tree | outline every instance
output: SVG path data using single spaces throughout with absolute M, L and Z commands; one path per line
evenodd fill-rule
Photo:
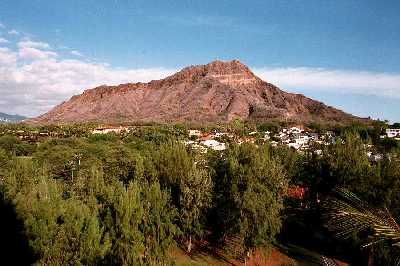
M 362 246 L 364 248 L 373 247 L 383 242 L 388 243 L 390 248 L 398 252 L 400 247 L 400 227 L 389 211 L 386 209 L 379 209 L 371 207 L 365 202 L 359 199 L 356 195 L 345 189 L 341 188 L 335 190 L 336 197 L 332 197 L 324 203 L 323 207 L 326 211 L 325 217 L 327 222 L 327 227 L 336 234 L 337 238 L 349 238 L 356 234 L 363 232 L 369 234 Z M 386 261 L 385 265 L 394 264 L 393 258 L 389 258 L 392 262 L 390 263 Z M 400 262 L 398 258 L 396 264 L 397 266 Z
M 203 226 L 201 222 L 202 218 L 205 217 L 205 213 L 211 205 L 212 195 L 212 182 L 209 173 L 204 169 L 199 169 L 195 166 L 189 174 L 180 180 L 180 196 L 179 201 L 180 213 L 179 213 L 181 228 L 187 240 L 187 252 L 190 253 L 192 248 L 192 238 L 197 237 L 201 237 L 203 234 Z
M 392 123 L 394 124 L 390 127 L 400 129 L 400 123 L 396 122 L 398 123 Z
M 103 238 L 103 229 L 100 225 L 97 219 L 98 214 L 96 209 L 91 209 L 79 200 L 72 198 L 63 198 L 63 192 L 62 187 L 57 181 L 49 179 L 45 176 L 35 177 L 36 181 L 29 187 L 25 186 L 23 190 L 16 194 L 14 201 L 17 212 L 24 221 L 24 227 L 32 248 L 35 253 L 39 258 L 39 263 L 47 265 L 91 265 L 98 264 L 104 256 L 108 248 L 108 242 L 106 238 Z
M 17 145 L 21 143 L 21 141 L 17 138 L 13 136 L 9 135 L 5 135 L 5 136 L 0 137 L 0 147 L 9 153 L 15 155 L 16 153 Z
M 170 197 L 166 191 L 162 191 L 158 182 L 142 186 L 141 201 L 143 205 L 143 214 L 140 229 L 144 237 L 144 253 L 143 260 L 146 265 L 165 265 L 169 262 L 168 253 L 174 242 L 174 237 L 179 233 L 177 228 L 174 223 L 176 219 L 177 212 L 175 208 L 171 206 Z
M 5 166 L 6 166 L 9 160 L 9 154 L 7 154 L 6 150 L 5 150 L 1 148 L 0 149 L 0 168 L 1 169 Z M 2 171 L 0 170 L 0 175 Z
M 221 220 L 217 222 L 218 229 L 228 235 L 237 236 L 240 240 L 240 244 L 245 256 L 245 261 L 255 248 L 260 247 L 269 247 L 273 241 L 281 226 L 280 212 L 283 208 L 283 198 L 286 192 L 287 184 L 283 167 L 275 160 L 271 157 L 267 147 L 256 148 L 254 145 L 246 144 L 229 149 L 216 165 L 216 170 L 217 176 L 215 177 L 217 200 L 217 218 Z
M 166 264 L 168 261 L 168 253 L 169 249 L 173 243 L 173 238 L 177 232 L 176 228 L 173 222 L 176 216 L 176 210 L 170 206 L 168 193 L 161 190 L 159 184 L 140 184 L 136 182 L 131 182 L 125 189 L 121 183 L 115 185 L 114 190 L 116 193 L 109 198 L 110 202 L 105 221 L 111 237 L 112 247 L 107 259 L 107 264 L 120 265 L 136 265 L 140 264 L 151 265 Z
M 203 234 L 203 223 L 205 215 L 211 203 L 212 184 L 210 175 L 205 168 L 200 162 L 196 162 L 192 156 L 188 153 L 182 144 L 173 142 L 169 142 L 160 146 L 159 151 L 155 157 L 155 164 L 158 169 L 160 183 L 163 184 L 164 188 L 170 190 L 174 204 L 178 210 L 179 219 L 178 223 L 187 243 L 187 250 L 190 254 L 192 247 L 192 238 L 201 237 Z
M 140 229 L 141 220 L 144 213 L 143 206 L 141 202 L 141 195 L 140 187 L 135 183 L 130 183 L 126 188 L 120 183 L 115 183 L 113 187 L 114 191 L 109 191 L 110 195 L 107 201 L 109 206 L 107 210 L 107 215 L 105 218 L 105 223 L 111 238 L 111 250 L 107 257 L 107 264 L 118 265 L 138 265 L 141 261 L 144 251 L 144 237 Z
M 321 176 L 325 191 L 329 191 L 337 186 L 342 186 L 360 194 L 369 190 L 371 183 L 376 181 L 371 176 L 373 175 L 372 168 L 367 156 L 367 152 L 364 144 L 359 136 L 355 134 L 346 133 L 343 138 L 339 138 L 334 145 L 329 146 L 323 150 L 323 156 L 319 163 L 323 164 L 320 166 L 321 172 Z

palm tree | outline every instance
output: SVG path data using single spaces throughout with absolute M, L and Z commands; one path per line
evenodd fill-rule
M 400 227 L 390 213 L 386 208 L 382 209 L 373 208 L 346 189 L 339 188 L 335 190 L 337 197 L 332 197 L 323 204 L 323 208 L 327 211 L 325 215 L 328 229 L 335 232 L 336 236 L 342 239 L 347 238 L 356 233 L 372 230 L 373 233 L 362 247 L 363 248 L 372 247 L 377 244 L 382 242 L 386 242 L 390 244 L 392 248 L 400 248 Z M 400 259 L 397 259 L 396 265 L 400 265 Z

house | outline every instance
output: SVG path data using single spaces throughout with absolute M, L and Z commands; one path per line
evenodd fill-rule
M 200 140 L 201 141 L 211 140 L 214 139 L 215 136 L 213 134 L 207 133 L 203 133 L 202 135 L 201 133 Z
M 303 145 L 308 144 L 310 139 L 308 135 L 304 135 L 301 134 L 297 135 L 294 139 L 295 143 L 300 144 L 298 145 Z
M 370 161 L 373 162 L 377 162 L 382 160 L 383 158 L 383 154 L 376 153 L 372 152 L 367 152 L 367 155 Z
M 128 131 L 130 130 L 126 127 L 119 126 L 121 127 L 105 127 L 97 128 L 92 131 L 92 134 L 105 134 L 114 133 L 119 134 L 124 131 Z
M 183 141 L 183 142 L 185 146 L 189 146 L 192 149 L 200 151 L 201 153 L 205 153 L 207 152 L 207 148 L 196 143 L 195 141 L 190 140 L 188 141 Z
M 265 132 L 264 133 L 264 137 L 262 138 L 265 142 L 266 141 L 270 139 L 270 133 L 271 132 L 267 131 Z
M 216 137 L 220 137 L 228 135 L 228 133 L 222 132 L 218 132 L 214 133 L 215 138 Z
M 389 138 L 400 138 L 400 129 L 386 129 L 386 136 Z
M 308 135 L 310 138 L 310 139 L 314 141 L 319 140 L 319 135 L 320 134 L 316 133 L 310 132 L 312 133 L 308 133 Z
M 197 137 L 197 138 L 201 137 L 202 134 L 200 130 L 191 129 L 187 131 L 189 132 L 188 133 L 189 137 Z
M 270 145 L 273 147 L 277 147 L 279 143 L 276 141 L 270 141 Z
M 286 145 L 290 148 L 294 148 L 295 150 L 299 150 L 301 147 L 301 145 L 297 143 L 289 143 Z
M 226 147 L 225 143 L 222 143 L 212 139 L 208 140 L 204 140 L 199 143 L 205 146 L 214 150 L 221 151 L 226 149 Z
M 303 132 L 303 130 L 301 128 L 297 127 L 293 127 L 289 129 L 289 131 L 288 129 L 289 133 L 295 134 L 299 134 Z

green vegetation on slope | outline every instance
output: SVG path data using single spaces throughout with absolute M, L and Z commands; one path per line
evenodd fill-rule
M 364 256 L 360 248 L 364 235 L 353 236 L 350 240 L 335 242 L 338 246 L 332 249 L 330 245 L 333 235 L 318 227 L 321 211 L 320 204 L 338 185 L 355 193 L 374 207 L 387 207 L 399 220 L 400 154 L 397 143 L 390 145 L 379 139 L 378 129 L 354 127 L 338 129 L 339 137 L 334 144 L 322 147 L 322 155 L 315 154 L 312 146 L 308 152 L 300 153 L 283 146 L 272 147 L 267 144 L 232 144 L 223 152 L 210 151 L 204 154 L 183 145 L 181 141 L 189 139 L 185 126 L 152 126 L 138 127 L 134 132 L 117 135 L 92 135 L 89 130 L 94 127 L 81 125 L 36 129 L 23 128 L 23 130 L 38 130 L 48 133 L 34 142 L 22 140 L 9 133 L 20 129 L 18 124 L 1 128 L 0 145 L 0 170 L 1 214 L 11 219 L 2 221 L 2 230 L 16 232 L 11 238 L 19 243 L 3 241 L 4 250 L 14 251 L 7 254 L 11 262 L 18 262 L 17 250 L 23 250 L 26 261 L 20 263 L 37 263 L 47 265 L 165 265 L 174 263 L 173 252 L 181 247 L 190 255 L 206 243 L 211 247 L 229 246 L 233 239 L 235 244 L 230 256 L 239 261 L 247 261 L 260 250 L 268 250 L 277 242 L 295 242 L 320 253 L 351 260 L 349 253 L 358 258 Z M 392 260 L 392 250 L 383 243 L 374 254 L 377 265 L 388 263 Z M 368 159 L 365 149 L 367 143 L 373 143 L 386 154 L 381 161 L 372 163 Z M 308 191 L 303 198 L 286 198 L 288 187 L 301 186 Z M 229 130 L 245 135 L 256 127 L 237 122 Z M 305 240 L 302 233 L 311 232 Z M 13 230 L 9 224 L 18 225 Z M 268 128 L 272 125 L 261 125 Z

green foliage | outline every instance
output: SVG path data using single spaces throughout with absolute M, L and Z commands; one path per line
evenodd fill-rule
M 350 188 L 359 188 L 363 185 L 362 182 L 367 180 L 366 176 L 370 175 L 370 164 L 362 140 L 356 135 L 350 134 L 346 134 L 343 139 L 343 141 L 340 139 L 333 145 L 324 150 L 324 155 L 322 164 L 325 164 L 328 169 L 328 176 L 325 178 L 328 185 L 336 186 L 337 185 Z
M 236 235 L 241 240 L 243 251 L 250 251 L 257 247 L 266 247 L 270 246 L 279 230 L 281 225 L 280 216 L 280 212 L 283 208 L 283 196 L 286 192 L 287 184 L 285 173 L 282 166 L 275 159 L 271 158 L 269 151 L 266 147 L 256 149 L 254 145 L 244 144 L 240 146 L 235 146 L 226 152 L 225 156 L 219 159 L 214 166 L 216 173 L 215 181 L 216 185 L 216 200 L 217 230 L 227 235 Z
M 158 173 L 160 182 L 164 187 L 170 187 L 174 190 L 178 189 L 180 182 L 180 180 L 184 179 L 193 167 L 194 162 L 186 150 L 185 146 L 181 144 L 173 142 L 167 142 L 159 147 L 157 152 L 154 153 L 153 161 Z
M 301 176 L 303 168 L 305 161 L 305 156 L 286 146 L 279 146 L 270 150 L 270 152 L 272 157 L 276 158 L 277 161 L 281 162 L 286 172 L 289 182 L 293 183 L 297 185 L 302 184 L 306 180 L 301 180 L 301 182 L 297 184 L 297 177 Z
M 6 151 L 11 154 L 13 154 L 15 155 L 17 151 L 17 145 L 21 143 L 21 142 L 17 137 L 9 135 L 5 135 L 5 136 L 0 137 L 0 148 L 4 149 Z
M 112 247 L 108 259 L 108 263 L 116 265 L 132 265 L 139 264 L 140 256 L 144 251 L 144 239 L 139 227 L 141 218 L 143 215 L 143 207 L 141 204 L 140 187 L 131 182 L 127 188 L 117 184 L 115 187 L 116 190 L 112 196 L 109 203 L 110 205 L 105 221 L 111 236 L 112 242 Z
M 282 146 L 243 144 L 239 146 L 230 141 L 228 150 L 221 152 L 213 151 L 203 154 L 184 146 L 181 141 L 189 139 L 184 125 L 169 126 L 163 125 L 136 127 L 131 132 L 118 135 L 89 135 L 90 126 L 53 126 L 39 129 L 48 132 L 49 137 L 37 138 L 41 142 L 33 144 L 8 134 L 20 128 L 16 126 L 5 127 L 0 140 L 0 187 L 7 201 L 15 205 L 16 213 L 23 222 L 25 234 L 40 264 L 129 265 L 170 265 L 169 251 L 177 244 L 186 245 L 188 253 L 201 240 L 224 240 L 233 238 L 239 242 L 243 255 L 257 248 L 271 246 L 280 230 L 282 222 L 283 203 L 288 184 L 299 185 L 308 189 L 308 206 L 313 208 L 335 187 L 342 186 L 357 194 L 372 206 L 387 208 L 396 218 L 400 217 L 399 209 L 400 199 L 400 150 L 392 143 L 377 142 L 377 149 L 388 151 L 380 162 L 369 162 L 365 143 L 374 143 L 375 133 L 383 128 L 380 123 L 371 127 L 358 127 L 340 128 L 340 136 L 333 145 L 312 147 L 308 152 L 300 153 Z M 207 129 L 247 134 L 256 127 L 252 124 L 235 120 L 230 126 L 220 125 Z M 277 131 L 282 124 L 274 122 L 256 126 L 258 130 Z M 313 153 L 313 149 L 322 149 L 322 154 Z M 23 128 L 29 132 L 37 129 Z
M 191 252 L 192 237 L 201 237 L 204 233 L 204 219 L 202 220 L 211 204 L 212 196 L 212 189 L 213 187 L 210 175 L 205 169 L 198 169 L 198 167 L 194 167 L 185 177 L 180 180 L 179 214 L 181 229 L 188 240 L 188 252 Z
M 97 219 L 97 211 L 90 208 L 76 198 L 64 198 L 64 193 L 62 184 L 55 180 L 47 178 L 46 171 L 38 169 L 32 161 L 28 159 L 16 159 L 6 184 L 8 197 L 13 198 L 17 212 L 24 221 L 25 229 L 27 235 L 30 240 L 30 244 L 34 252 L 40 259 L 39 263 L 49 265 L 69 264 L 74 265 L 94 265 L 103 257 L 107 248 L 107 243 L 102 242 L 102 230 Z
M 337 237 L 342 238 L 347 238 L 356 233 L 373 231 L 369 238 L 365 239 L 363 246 L 363 248 L 374 246 L 383 242 L 389 245 L 389 249 L 395 249 L 398 253 L 400 246 L 400 227 L 387 209 L 377 209 L 370 206 L 366 203 L 358 198 L 356 195 L 344 189 L 338 189 L 336 192 L 337 196 L 331 198 L 325 202 L 324 207 L 327 211 L 326 215 L 327 225 L 329 229 L 335 232 Z M 382 253 L 378 253 L 379 260 L 385 261 L 386 256 L 382 257 Z
M 396 122 L 398 123 L 393 123 L 391 126 L 391 128 L 395 128 L 400 129 L 400 123 Z
M 154 158 L 159 180 L 163 186 L 171 190 L 175 206 L 178 210 L 180 228 L 188 242 L 188 250 L 190 253 L 191 247 L 191 242 L 192 238 L 201 237 L 204 233 L 204 219 L 202 220 L 211 204 L 212 190 L 212 183 L 210 175 L 206 169 L 200 164 L 195 162 L 194 158 L 188 153 L 183 145 L 178 143 L 170 142 L 159 147 L 159 150 Z
M 156 182 L 146 188 L 142 187 L 141 201 L 143 205 L 144 214 L 141 218 L 141 232 L 144 237 L 144 257 L 143 259 L 146 265 L 164 265 L 169 263 L 168 254 L 169 249 L 174 243 L 174 237 L 179 234 L 178 228 L 174 224 L 177 217 L 176 209 L 171 206 L 170 197 L 166 191 L 162 191 L 158 182 Z
M 6 150 L 5 150 L 2 148 L 0 148 L 0 169 L 1 169 L 2 169 L 5 165 L 6 166 L 9 160 L 9 155 Z M 0 174 L 1 176 L 1 171 L 2 170 L 0 170 Z
M 278 133 L 281 129 L 281 125 L 277 122 L 270 122 L 268 123 L 263 123 L 257 126 L 258 131 L 269 131 L 273 134 L 274 134 Z
M 74 159 L 75 149 L 69 146 L 60 144 L 61 145 L 47 145 L 41 146 L 35 156 L 41 164 L 45 165 L 48 169 L 52 177 L 59 178 L 67 178 L 72 175 L 72 171 L 70 162 Z
M 313 132 L 319 133 L 323 133 L 327 131 L 327 126 L 319 123 L 312 122 L 312 123 L 307 124 L 307 127 Z
M 106 151 L 104 155 L 103 162 L 105 175 L 110 178 L 115 178 L 123 181 L 126 183 L 132 180 L 137 179 L 141 177 L 143 173 L 142 166 L 143 160 L 141 156 L 130 149 L 124 147 L 118 146 L 120 147 L 113 147 Z
M 379 145 L 380 149 L 385 153 L 388 153 L 400 150 L 400 141 L 393 138 L 384 138 L 380 140 Z
M 112 134 L 110 133 L 108 134 L 93 134 L 88 137 L 88 141 L 91 143 L 104 142 L 116 142 L 118 140 L 118 136 L 116 134 Z

